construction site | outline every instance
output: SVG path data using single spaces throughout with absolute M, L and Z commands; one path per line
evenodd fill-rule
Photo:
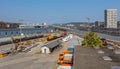
M 57 33 L 50 33 L 46 35 L 42 36 L 41 35 L 37 35 L 37 37 L 35 37 L 25 38 L 25 36 L 21 37 L 12 37 L 12 44 L 10 44 L 2 46 L 1 47 L 0 49 L 7 49 L 5 50 L 1 50 L 0 53 L 0 69 L 87 69 L 91 68 L 96 69 L 93 67 L 101 67 L 98 69 L 119 69 L 119 64 L 120 59 L 119 46 L 113 45 L 115 46 L 108 46 L 101 49 L 91 49 L 82 47 L 82 44 L 83 38 L 80 37 L 80 35 L 68 33 L 66 32 L 61 32 Z M 109 41 L 109 42 L 106 43 L 105 39 L 104 42 L 105 46 L 108 43 L 110 43 L 107 45 L 113 44 L 113 43 Z M 106 65 L 104 67 L 100 66 L 102 65 Z M 99 54 L 101 53 L 105 54 L 103 55 Z M 115 53 L 113 54 L 115 55 L 111 54 L 109 53 Z M 117 59 L 113 58 L 116 57 Z M 97 63 L 95 62 L 98 61 Z M 90 60 L 91 58 L 91 62 Z M 115 59 L 115 63 L 114 61 Z M 109 51 L 110 49 L 110 52 Z M 102 63 L 103 62 L 105 63 Z M 92 63 L 94 64 L 91 64 Z
M 35 38 L 31 38 L 27 39 L 29 38 L 26 39 L 24 36 L 20 37 L 16 36 L 18 37 L 12 37 L 12 42 L 13 40 L 12 44 L 8 44 L 8 45 L 1 46 L 1 49 L 5 49 L 6 50 L 1 50 L 0 55 L 0 69 L 21 69 L 21 67 L 23 67 L 22 69 L 53 69 L 53 68 L 57 69 L 58 66 L 57 63 L 60 63 L 56 60 L 59 58 L 59 54 L 64 51 L 67 50 L 66 53 L 68 53 L 68 54 L 65 55 L 69 57 L 68 55 L 69 55 L 68 49 L 68 45 L 69 43 L 67 42 L 73 38 L 73 35 L 72 34 L 68 34 L 65 32 L 61 32 L 63 33 L 51 33 L 47 35 L 41 36 L 40 34 L 40 37 Z M 73 59 L 72 55 L 70 58 L 71 59 Z M 67 59 L 67 58 L 68 57 L 64 58 Z M 28 68 L 27 66 L 28 64 Z M 63 54 L 62 55 L 63 57 Z M 72 60 L 71 61 L 72 63 Z

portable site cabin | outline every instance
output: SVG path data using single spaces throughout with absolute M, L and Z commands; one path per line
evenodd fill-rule
M 57 40 L 57 41 L 52 42 L 45 45 L 41 48 L 41 52 L 43 53 L 47 53 L 48 54 L 52 52 L 53 52 L 53 50 L 57 48 L 58 46 L 59 48 L 60 43 L 61 42 Z

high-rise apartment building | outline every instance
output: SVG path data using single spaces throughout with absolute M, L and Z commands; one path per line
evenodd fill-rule
M 117 9 L 106 9 L 105 12 L 105 22 L 106 28 L 117 28 L 117 18 L 118 12 L 117 14 Z
M 120 29 L 120 21 L 118 21 L 117 26 L 118 29 Z
M 95 21 L 95 26 L 98 27 L 102 24 L 101 23 L 100 21 Z

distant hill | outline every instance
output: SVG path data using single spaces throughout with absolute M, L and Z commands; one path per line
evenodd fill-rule
M 90 22 L 92 23 L 84 22 L 68 22 L 70 23 L 66 23 L 58 24 L 60 23 L 56 24 L 52 24 L 55 25 L 67 25 L 71 24 L 74 25 L 87 24 L 94 25 L 96 23 Z

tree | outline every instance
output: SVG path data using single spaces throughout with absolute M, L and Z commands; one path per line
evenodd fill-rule
M 100 38 L 97 34 L 93 32 L 91 32 L 87 33 L 84 37 L 84 40 L 82 41 L 82 45 L 86 47 L 102 47 L 103 45 L 101 44 L 103 44 Z

